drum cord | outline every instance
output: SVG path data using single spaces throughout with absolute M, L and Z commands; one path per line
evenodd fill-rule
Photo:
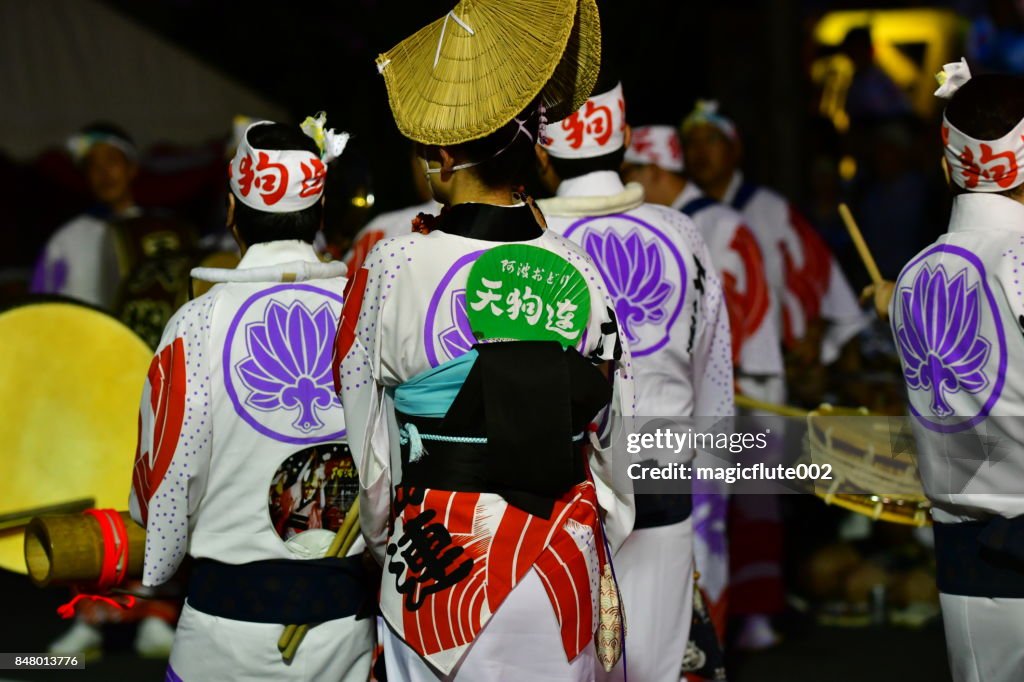
M 97 592 L 105 593 L 122 584 L 127 574 L 129 562 L 129 545 L 126 526 L 119 512 L 112 509 L 87 509 L 82 513 L 94 517 L 99 525 L 102 538 L 103 553 L 99 575 L 96 585 Z M 75 606 L 81 601 L 86 599 L 104 602 L 121 609 L 129 609 L 135 605 L 135 596 L 124 595 L 124 601 L 98 594 L 78 593 L 68 602 L 58 607 L 57 612 L 63 619 L 69 619 L 75 615 Z

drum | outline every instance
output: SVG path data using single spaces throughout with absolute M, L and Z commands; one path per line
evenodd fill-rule
M 861 412 L 838 409 L 825 405 L 808 414 L 807 440 L 813 463 L 832 465 L 832 481 L 817 481 L 814 492 L 825 501 L 878 520 L 918 526 L 930 523 L 930 503 L 924 495 L 912 450 L 898 445 L 906 437 L 898 431 L 902 418 L 870 417 L 866 409 Z
M 899 429 L 906 419 L 874 416 L 865 408 L 848 408 L 823 405 L 812 411 L 785 405 L 775 405 L 736 395 L 736 405 L 746 409 L 806 419 L 806 447 L 814 464 L 830 466 L 830 480 L 817 480 L 812 491 L 828 504 L 833 504 L 878 520 L 917 526 L 930 524 L 930 503 L 924 495 L 914 457 L 913 441 Z
M 0 418 L 0 437 L 6 449 L 4 474 L 0 481 L 0 568 L 26 573 L 22 532 L 32 516 L 81 510 L 90 507 L 125 509 L 128 501 L 137 435 L 138 407 L 143 384 L 152 355 L 146 344 L 120 321 L 93 308 L 71 302 L 49 301 L 15 307 L 0 313 L 0 402 L 5 406 Z

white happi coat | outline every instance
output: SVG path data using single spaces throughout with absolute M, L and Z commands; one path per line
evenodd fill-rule
M 757 240 L 765 259 L 767 276 L 779 305 L 781 332 L 787 343 L 801 339 L 806 333 L 809 323 L 820 317 L 830 323 L 822 341 L 820 360 L 827 365 L 836 360 L 843 346 L 870 323 L 870 317 L 860 308 L 857 298 L 834 256 L 814 229 L 789 201 L 771 189 L 746 182 L 741 172 L 736 171 L 722 200 L 740 212 Z
M 597 264 L 610 292 L 631 351 L 638 415 L 649 417 L 729 416 L 733 414 L 732 357 L 727 314 L 721 282 L 707 247 L 691 220 L 680 212 L 644 202 L 643 188 L 635 183 L 624 187 L 616 173 L 604 170 L 561 182 L 556 197 L 539 202 L 550 228 L 580 244 Z M 634 530 L 614 560 L 628 623 L 626 669 L 621 662 L 609 676 L 599 669 L 597 679 L 678 682 L 691 622 L 694 548 L 692 520 Z M 701 556 L 701 566 L 710 558 Z
M 1013 517 L 1024 515 L 1024 430 L 1020 417 L 1024 412 L 1024 378 L 1017 373 L 1024 362 L 1023 316 L 1024 298 L 1020 269 L 1024 254 L 1024 205 L 997 194 L 967 193 L 955 198 L 948 232 L 907 264 L 898 278 L 890 305 L 890 318 L 908 390 L 920 474 L 926 494 L 933 501 L 933 519 L 945 523 L 982 520 L 994 515 Z M 1007 682 L 1024 679 L 1024 600 L 941 594 L 941 601 L 953 676 L 956 682 Z M 971 429 L 981 438 L 965 438 Z
M 488 241 L 434 231 L 427 235 L 416 233 L 378 243 L 355 274 L 342 320 L 338 348 L 340 389 L 362 485 L 361 515 L 363 534 L 385 568 L 380 607 L 389 628 L 385 645 L 389 673 L 403 680 L 434 679 L 433 668 L 458 679 L 591 680 L 594 661 L 593 636 L 597 622 L 598 541 L 596 498 L 613 553 L 622 544 L 633 525 L 632 491 L 614 490 L 610 459 L 595 453 L 590 459 L 593 481 L 577 485 L 557 504 L 549 522 L 522 512 L 496 494 L 425 490 L 424 501 L 405 508 L 389 530 L 394 486 L 402 481 L 399 446 L 392 399 L 386 391 L 468 351 L 474 343 L 465 312 L 467 279 L 471 266 L 484 251 L 509 242 Z M 418 577 L 385 555 L 385 546 L 403 536 L 403 519 L 435 509 L 456 544 L 475 557 L 471 573 L 454 585 L 425 596 L 422 608 L 408 611 L 398 584 Z M 579 350 L 584 356 L 612 360 L 617 336 L 601 329 L 612 320 L 612 306 L 592 262 L 580 248 L 548 230 L 538 238 L 517 243 L 550 250 L 573 264 L 586 278 L 591 299 L 590 317 Z M 614 414 L 632 414 L 633 396 L 627 351 L 615 368 Z
M 739 348 L 733 347 L 737 378 L 743 391 L 758 399 L 776 401 L 779 386 L 783 384 L 784 370 L 781 349 L 781 334 L 777 323 L 776 302 L 768 282 L 764 255 L 742 217 L 726 205 L 714 201 L 692 214 L 692 219 L 708 247 L 715 266 L 721 274 L 733 327 L 742 324 L 742 329 L 732 328 L 733 344 L 739 343 Z M 688 182 L 685 189 L 673 203 L 672 208 L 682 210 L 692 202 L 707 198 L 693 182 Z M 748 381 L 752 376 L 763 380 L 758 382 Z M 770 388 L 763 388 L 764 379 L 768 380 Z
M 114 308 L 122 275 L 117 253 L 116 237 L 106 221 L 89 214 L 82 214 L 59 228 L 48 241 L 41 256 L 36 264 L 30 288 L 31 293 L 57 294 L 73 298 L 109 311 Z M 119 217 L 128 218 L 141 214 L 138 208 L 132 208 Z
M 186 555 L 235 564 L 274 559 L 320 558 L 335 534 L 326 529 L 324 488 L 304 507 L 303 485 L 326 479 L 316 460 L 330 444 L 344 442 L 346 434 L 342 408 L 332 388 L 331 357 L 345 282 L 343 264 L 321 264 L 309 243 L 280 241 L 250 246 L 236 270 L 196 269 L 195 277 L 217 282 L 207 293 L 185 304 L 168 322 L 145 384 L 140 411 L 140 433 L 130 503 L 132 517 L 147 529 L 143 585 L 161 585 L 174 575 Z M 291 665 L 284 664 L 276 645 L 285 624 L 250 623 L 203 614 L 185 602 L 169 664 L 176 678 L 187 682 L 220 679 L 286 680 L 366 680 L 373 643 L 373 619 L 342 618 L 313 626 Z M 302 513 L 306 527 L 294 528 L 293 513 Z M 292 473 L 305 466 L 292 485 L 288 467 Z M 361 552 L 365 545 L 360 540 L 350 554 Z
M 440 211 L 441 205 L 431 200 L 418 205 L 381 214 L 375 217 L 362 228 L 356 235 L 349 250 L 342 259 L 346 264 L 350 273 L 356 272 L 362 265 L 373 246 L 383 240 L 408 234 L 413 231 L 412 222 L 420 213 L 435 215 Z

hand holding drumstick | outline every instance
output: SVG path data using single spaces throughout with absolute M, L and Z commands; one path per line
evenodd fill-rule
M 863 290 L 860 299 L 862 304 L 873 297 L 875 309 L 880 319 L 887 321 L 889 304 L 894 292 L 894 283 L 883 278 L 846 203 L 840 203 L 839 208 L 839 213 L 873 282 Z

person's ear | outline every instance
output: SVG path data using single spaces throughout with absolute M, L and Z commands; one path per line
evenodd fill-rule
M 449 151 L 446 147 L 438 147 L 441 166 L 440 171 L 441 180 L 446 182 L 451 178 L 454 173 L 454 167 L 456 164 L 454 156 Z
M 319 201 L 321 208 L 321 213 L 320 224 L 318 230 L 322 232 L 324 228 L 326 212 L 325 213 L 326 199 L 326 195 L 322 195 Z
M 235 213 L 236 201 L 233 193 L 229 190 L 227 197 L 227 209 L 226 214 L 225 227 L 234 231 L 235 225 Z
M 624 140 L 624 149 L 628 150 L 631 144 L 632 138 L 632 129 L 630 125 L 624 124 L 623 128 Z
M 943 154 L 940 161 L 944 176 L 947 186 L 952 187 L 952 180 L 950 168 L 947 159 Z

